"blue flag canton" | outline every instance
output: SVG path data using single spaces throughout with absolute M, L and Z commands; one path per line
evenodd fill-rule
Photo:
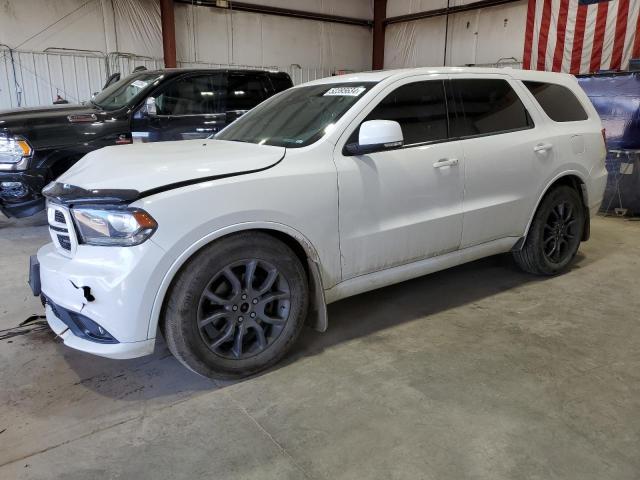
M 610 1 L 612 0 L 579 0 L 579 5 L 589 5 L 601 3 L 605 3 Z

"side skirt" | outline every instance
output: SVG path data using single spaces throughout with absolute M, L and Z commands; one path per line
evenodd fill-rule
M 509 252 L 521 237 L 506 237 L 446 254 L 391 268 L 355 277 L 344 281 L 325 291 L 325 298 L 327 304 L 355 295 L 386 286 L 398 283 L 486 257 L 497 254 Z

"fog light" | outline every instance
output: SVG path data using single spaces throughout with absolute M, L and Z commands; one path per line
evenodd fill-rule
M 98 324 L 89 318 L 78 313 L 70 312 L 72 318 L 81 330 L 85 337 L 91 340 L 102 343 L 118 343 L 108 331 Z
M 0 195 L 5 198 L 20 198 L 26 196 L 28 190 L 25 185 L 21 182 L 0 182 Z

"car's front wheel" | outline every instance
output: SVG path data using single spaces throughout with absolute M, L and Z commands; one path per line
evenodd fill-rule
M 522 249 L 514 252 L 515 262 L 526 272 L 541 275 L 553 275 L 559 273 L 566 268 L 575 256 L 582 238 L 585 220 L 585 210 L 578 192 L 569 186 L 559 186 L 551 191 L 544 197 L 537 210 Z
M 307 312 L 308 296 L 307 278 L 301 262 L 290 248 L 270 235 L 258 231 L 236 234 L 213 243 L 199 251 L 181 270 L 169 291 L 162 325 L 165 338 L 170 350 L 179 361 L 195 372 L 212 378 L 235 378 L 250 375 L 269 367 L 282 358 L 299 335 Z

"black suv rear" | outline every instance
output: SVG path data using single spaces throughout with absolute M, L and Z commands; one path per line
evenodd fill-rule
M 108 145 L 131 143 L 205 138 L 217 132 L 247 111 L 269 97 L 292 86 L 290 76 L 283 72 L 244 70 L 201 70 L 168 69 L 164 70 L 137 72 L 109 86 L 90 101 L 80 105 L 60 105 L 4 111 L 0 112 L 0 210 L 7 216 L 23 217 L 34 214 L 45 206 L 40 190 L 89 152 Z

